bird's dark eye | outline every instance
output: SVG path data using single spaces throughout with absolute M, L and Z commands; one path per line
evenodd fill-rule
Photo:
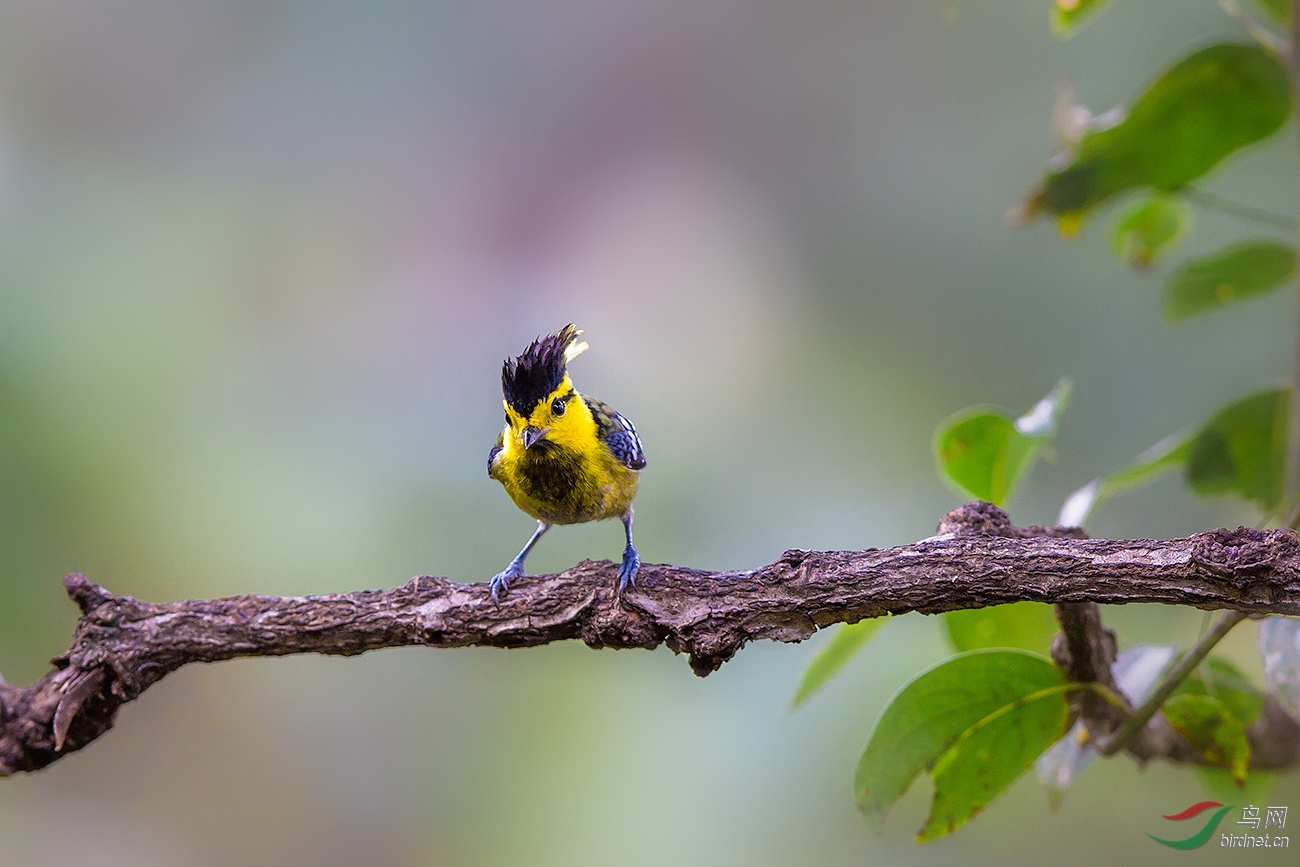
M 561 416 L 565 413 L 566 406 L 565 399 L 557 398 L 552 402 L 551 411 L 554 416 Z

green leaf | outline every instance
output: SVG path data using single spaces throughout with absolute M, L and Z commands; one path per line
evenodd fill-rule
M 940 474 L 974 497 L 1002 506 L 1033 460 L 1040 446 L 1049 442 L 1054 436 L 1071 388 L 1069 380 L 1063 380 L 1027 413 L 1014 421 L 996 409 L 975 407 L 952 415 L 939 426 L 935 441 L 936 460 Z
M 1064 695 L 1068 685 L 1044 689 L 1020 699 L 1000 712 L 987 717 L 965 733 L 938 761 L 932 771 L 935 791 L 929 819 L 918 836 L 918 841 L 927 841 L 951 833 L 976 814 L 1034 763 L 1037 758 L 1067 732 L 1070 712 Z
M 1086 133 L 1063 166 L 1049 170 L 1040 186 L 1027 196 L 1022 211 L 1026 218 L 1045 212 L 1063 219 L 1063 228 L 1073 224 L 1094 207 L 1129 189 L 1149 188 L 1170 193 L 1200 177 L 1238 149 L 1272 136 L 1285 122 L 1292 111 L 1287 73 L 1278 59 L 1257 44 L 1224 43 L 1209 46 L 1186 57 L 1160 75 L 1132 105 L 1126 118 L 1114 126 Z
M 1213 798 L 1223 803 L 1239 803 L 1250 804 L 1265 801 L 1277 782 L 1277 771 L 1263 769 L 1250 769 L 1243 783 L 1238 783 L 1226 769 L 1199 765 L 1195 765 L 1193 770 L 1204 791 Z
M 1057 522 L 1060 526 L 1082 526 L 1092 509 L 1102 500 L 1122 490 L 1142 483 L 1164 471 L 1185 464 L 1191 449 L 1194 432 L 1184 431 L 1166 438 L 1142 453 L 1131 463 L 1111 474 L 1093 481 L 1073 493 L 1062 506 Z
M 870 820 L 879 821 L 922 771 L 931 770 L 936 784 L 930 819 L 921 833 L 924 840 L 952 830 L 974 814 L 1033 762 L 1034 758 L 1064 733 L 1068 712 L 1063 693 L 1069 688 L 1060 670 L 1043 656 L 1016 650 L 979 650 L 957 655 L 916 676 L 891 700 L 873 729 L 855 774 L 854 789 L 859 807 Z
M 1078 27 L 1088 18 L 1106 4 L 1107 0 L 1055 0 L 1051 10 L 1051 27 L 1054 34 L 1061 37 L 1071 36 Z
M 1139 456 L 1133 463 L 1110 475 L 1093 481 L 1073 493 L 1062 506 L 1057 523 L 1063 526 L 1081 526 L 1097 503 L 1123 489 L 1147 480 L 1157 474 L 1178 465 L 1184 465 L 1188 484 L 1199 495 L 1235 493 L 1270 510 L 1283 495 L 1290 390 L 1283 388 L 1248 396 L 1222 409 L 1198 430 L 1168 437 Z
M 1185 237 L 1191 222 L 1191 208 L 1180 199 L 1164 195 L 1154 194 L 1135 201 L 1121 213 L 1112 227 L 1111 246 L 1116 257 L 1135 268 L 1148 268 L 1163 251 L 1176 245 Z
M 1048 652 L 1057 627 L 1052 607 L 1044 603 L 1030 602 L 1018 602 L 979 609 L 961 610 L 946 612 L 944 618 L 947 635 L 955 650 L 962 651 L 993 647 L 1012 647 L 1043 653 Z
M 1202 664 L 1196 673 L 1184 680 L 1175 691 L 1175 695 L 1205 695 L 1218 699 L 1243 726 L 1251 726 L 1262 712 L 1265 704 L 1265 693 L 1249 681 L 1242 672 L 1230 662 L 1220 657 L 1213 657 Z
M 1175 322 L 1236 302 L 1267 294 L 1289 283 L 1296 273 L 1295 249 L 1288 245 L 1267 241 L 1252 241 L 1231 246 L 1212 255 L 1192 260 L 1182 265 L 1170 275 L 1165 284 L 1162 306 L 1166 320 Z
M 1290 389 L 1275 389 L 1246 397 L 1222 409 L 1210 419 L 1193 440 L 1187 460 L 1186 475 L 1188 483 L 1194 492 L 1203 495 L 1234 493 L 1267 509 L 1273 507 L 1282 496 L 1286 458 Z
M 949 418 L 941 426 L 936 442 L 936 456 L 940 471 L 959 487 L 978 499 L 985 500 L 1001 506 L 1031 462 L 1036 446 L 1033 440 L 1017 431 L 1012 421 L 993 410 L 969 410 Z
M 1212 765 L 1226 768 L 1234 781 L 1241 785 L 1245 783 L 1250 757 L 1250 747 L 1242 723 L 1234 717 L 1222 701 L 1207 695 L 1182 694 L 1173 696 L 1162 706 L 1161 711 L 1174 729 Z
M 820 650 L 806 670 L 792 702 L 792 707 L 798 707 L 810 698 L 861 649 L 884 623 L 886 618 L 882 616 L 842 625 L 827 644 Z

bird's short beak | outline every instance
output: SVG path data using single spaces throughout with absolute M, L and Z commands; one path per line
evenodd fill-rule
M 540 440 L 544 438 L 549 430 L 532 426 L 527 426 L 522 433 L 522 439 L 525 449 L 530 448 Z

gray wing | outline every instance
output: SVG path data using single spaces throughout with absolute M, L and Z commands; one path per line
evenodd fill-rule
M 598 436 L 620 462 L 630 469 L 641 470 L 646 466 L 646 460 L 641 443 L 634 426 L 631 421 L 608 405 L 596 399 L 583 397 L 596 420 Z

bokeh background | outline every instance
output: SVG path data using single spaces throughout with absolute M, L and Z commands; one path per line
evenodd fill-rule
M 650 458 L 638 503 L 638 544 L 646 560 L 731 569 L 766 563 L 788 547 L 859 548 L 919 539 L 960 500 L 933 473 L 931 433 L 949 412 L 984 401 L 1021 413 L 1065 374 L 1077 384 L 1053 461 L 1038 465 L 1011 505 L 1017 523 L 1050 521 L 1069 492 L 1241 393 L 1287 376 L 1296 303 L 1288 292 L 1173 328 L 1158 321 L 1157 282 L 1111 260 L 1100 224 L 1065 243 L 1046 225 L 1014 232 L 1002 220 L 1055 147 L 1048 119 L 1061 74 L 1096 111 L 1127 99 L 1168 61 L 1202 41 L 1243 36 L 1213 2 L 1117 3 L 1068 43 L 1049 36 L 1047 0 L 968 2 L 955 17 L 941 2 L 676 0 L 431 3 L 59 1 L 0 4 L 0 670 L 11 683 L 30 682 L 67 643 L 74 617 L 58 579 L 79 570 L 114 590 L 157 600 L 242 593 L 302 594 L 401 584 L 416 573 L 484 581 L 509 561 L 532 527 L 482 468 L 500 421 L 499 362 L 536 335 L 576 321 L 593 347 L 572 369 L 577 383 L 635 419 Z M 929 787 L 920 780 L 878 836 L 859 819 L 849 791 L 853 765 L 886 698 L 912 674 L 947 654 L 936 619 L 897 619 L 807 708 L 787 709 L 800 672 L 820 643 L 752 646 L 706 681 L 667 651 L 594 652 L 575 644 L 531 650 L 385 651 L 353 659 L 248 660 L 180 670 L 123 711 L 114 733 L 40 773 L 0 781 L 0 857 L 6 867 L 58 865 L 743 865 L 1195 863 L 1227 858 L 1285 864 L 1287 854 L 1166 851 L 1146 839 L 1164 814 L 1204 797 L 1188 772 L 1098 762 L 1054 814 L 1032 778 L 1022 780 L 954 838 L 916 847 Z M 1160 537 L 1259 519 L 1239 503 L 1193 500 L 1172 476 L 1102 506 L 1089 526 L 1095 534 Z M 1293 214 L 1300 196 L 1293 131 L 1217 172 L 1207 189 Z M 529 561 L 540 572 L 621 550 L 615 523 L 552 532 Z M 1200 612 L 1138 607 L 1107 612 L 1125 641 L 1192 641 L 1203 621 Z M 1198 252 L 1259 229 L 1202 210 L 1190 248 Z M 1243 668 L 1258 673 L 1249 623 L 1224 645 Z M 1270 796 L 1300 819 L 1300 785 L 1289 777 Z

